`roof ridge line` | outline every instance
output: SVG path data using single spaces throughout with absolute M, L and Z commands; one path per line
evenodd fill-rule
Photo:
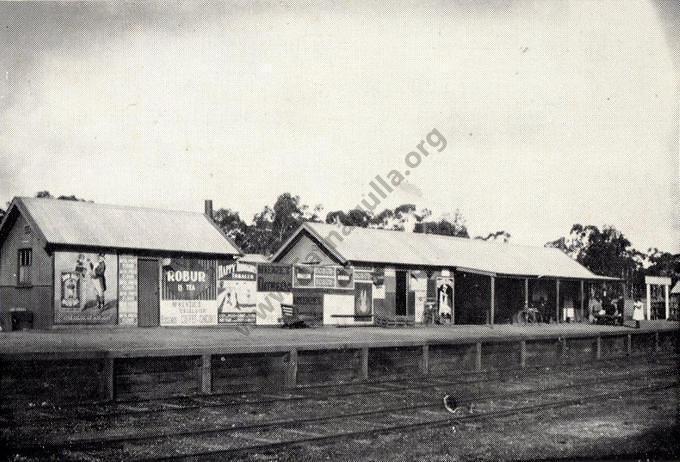
M 62 204 L 74 204 L 87 206 L 91 206 L 113 208 L 132 210 L 149 210 L 161 212 L 182 213 L 196 215 L 206 215 L 202 212 L 198 212 L 178 209 L 172 209 L 144 206 L 126 205 L 80 200 L 67 200 L 55 198 L 43 198 L 23 196 L 17 196 L 16 199 L 20 199 L 23 201 L 53 201 Z

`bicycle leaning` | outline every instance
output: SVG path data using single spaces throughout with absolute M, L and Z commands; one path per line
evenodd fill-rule
M 531 306 L 526 306 L 516 314 L 516 318 L 515 320 L 517 324 L 536 324 L 544 322 L 543 317 L 539 308 Z

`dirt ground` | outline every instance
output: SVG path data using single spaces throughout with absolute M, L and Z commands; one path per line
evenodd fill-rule
M 673 392 L 665 392 L 631 397 L 528 415 L 522 414 L 513 417 L 410 432 L 384 435 L 371 439 L 355 440 L 329 445 L 297 448 L 284 454 L 258 454 L 250 456 L 246 460 L 273 460 L 282 461 L 305 460 L 340 460 L 393 461 L 410 460 L 433 461 L 514 460 L 646 460 L 680 460 L 680 426 L 678 422 L 678 395 Z

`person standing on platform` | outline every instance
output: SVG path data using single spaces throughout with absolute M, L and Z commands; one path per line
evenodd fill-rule
M 642 301 L 638 298 L 637 297 L 633 306 L 633 319 L 635 322 L 636 328 L 640 328 L 640 321 L 644 319 L 643 306 Z
M 602 305 L 600 301 L 597 297 L 591 298 L 590 305 L 591 322 L 596 323 L 598 318 L 601 314 L 602 309 Z

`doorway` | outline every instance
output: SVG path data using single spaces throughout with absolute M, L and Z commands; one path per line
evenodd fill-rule
M 155 327 L 160 325 L 159 275 L 159 267 L 158 260 L 154 259 L 139 259 L 138 260 L 138 327 Z
M 407 316 L 407 271 L 397 270 L 396 272 L 395 295 L 395 314 L 398 316 Z

